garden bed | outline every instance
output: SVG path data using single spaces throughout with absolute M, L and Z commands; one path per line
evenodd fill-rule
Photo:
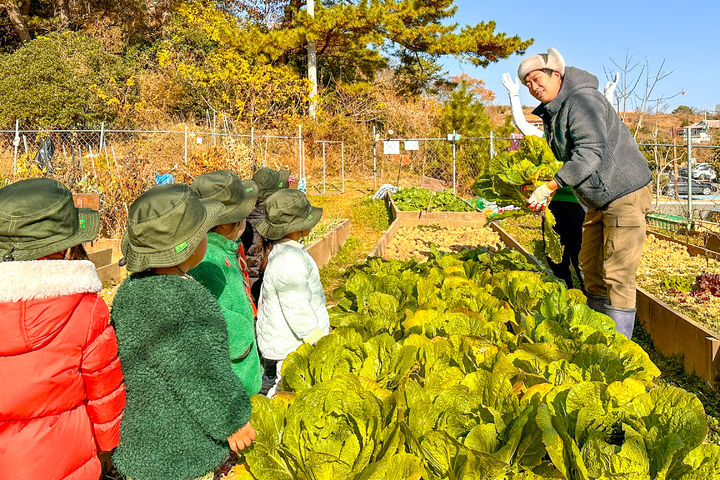
M 319 269 L 327 264 L 337 253 L 344 244 L 350 234 L 350 219 L 342 219 L 337 225 L 333 227 L 322 236 L 308 245 L 306 249 L 310 255 L 315 261 Z
M 462 200 L 471 211 L 460 212 L 450 211 L 443 211 L 429 210 L 425 209 L 408 211 L 399 209 L 394 200 L 392 194 L 388 192 L 385 197 L 385 200 L 388 210 L 389 217 L 391 222 L 397 219 L 403 218 L 412 219 L 422 219 L 430 221 L 456 220 L 479 221 L 485 222 L 486 215 Z
M 279 471 L 287 478 L 342 478 L 353 480 L 380 478 L 530 478 L 537 479 L 582 478 L 611 478 L 626 458 L 638 478 L 652 478 L 663 468 L 674 473 L 667 478 L 711 478 L 720 468 L 716 446 L 706 445 L 708 426 L 701 402 L 694 395 L 672 386 L 655 384 L 659 371 L 640 346 L 615 333 L 611 319 L 590 310 L 578 291 L 567 291 L 515 250 L 476 249 L 437 257 L 425 262 L 372 259 L 348 271 L 343 285 L 332 294 L 337 303 L 329 312 L 333 331 L 314 345 L 304 344 L 283 362 L 281 392 L 271 399 L 254 395 L 251 421 L 257 430 L 257 443 L 242 456 L 246 464 L 235 468 L 239 478 L 266 478 Z M 398 219 L 375 247 L 376 256 L 388 255 L 387 246 L 399 229 L 422 219 Z M 683 447 L 667 449 L 672 440 Z
M 497 233 L 482 223 L 465 220 L 438 220 L 407 218 L 401 217 L 395 221 L 379 241 L 369 256 L 380 256 L 384 258 L 406 260 L 412 258 L 421 261 L 427 260 L 432 254 L 433 249 L 448 253 L 475 248 L 479 245 L 500 248 L 501 240 Z

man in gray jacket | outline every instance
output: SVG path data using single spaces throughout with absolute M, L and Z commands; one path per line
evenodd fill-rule
M 642 253 L 645 236 L 645 216 L 649 209 L 652 195 L 650 184 L 652 177 L 646 162 L 629 130 L 617 116 L 612 106 L 598 90 L 598 79 L 588 72 L 572 67 L 566 67 L 564 60 L 557 50 L 550 48 L 548 53 L 530 56 L 523 60 L 518 70 L 518 76 L 528 88 L 532 96 L 542 103 L 532 112 L 543 119 L 546 138 L 555 156 L 565 164 L 552 180 L 538 187 L 527 201 L 533 209 L 543 209 L 556 189 L 569 185 L 588 209 L 583 226 L 583 237 L 579 258 L 584 276 L 589 305 L 596 310 L 606 313 L 615 321 L 618 331 L 630 338 L 634 327 L 636 287 L 635 277 Z

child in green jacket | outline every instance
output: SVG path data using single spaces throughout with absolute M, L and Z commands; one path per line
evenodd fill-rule
M 255 339 L 254 318 L 253 310 L 247 292 L 244 275 L 239 269 L 237 258 L 238 245 L 237 241 L 245 227 L 247 217 L 254 208 L 258 193 L 257 185 L 252 181 L 242 181 L 237 174 L 229 170 L 223 170 L 202 175 L 195 179 L 191 187 L 199 198 L 219 201 L 225 206 L 221 216 L 215 221 L 219 224 L 208 233 L 208 248 L 202 263 L 190 271 L 191 276 L 207 288 L 218 300 L 224 315 L 227 328 L 231 365 L 249 395 L 257 394 L 261 388 L 262 372 Z
M 251 407 L 248 396 L 231 368 L 225 320 L 215 297 L 185 272 L 201 263 L 207 247 L 206 232 L 215 225 L 224 208 L 220 202 L 199 199 L 187 184 L 172 184 L 153 187 L 130 206 L 128 225 L 122 244 L 128 270 L 132 274 L 119 288 L 113 304 L 111 316 L 116 328 L 120 357 L 127 389 L 127 402 L 121 423 L 119 445 L 112 459 L 122 474 L 134 480 L 182 480 L 196 478 L 212 478 L 213 472 L 228 459 L 230 450 L 239 451 L 252 443 L 256 435 L 249 421 Z

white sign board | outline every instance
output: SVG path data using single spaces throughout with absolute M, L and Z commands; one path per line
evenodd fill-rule
M 383 154 L 388 155 L 396 155 L 400 154 L 400 141 L 383 141 Z
M 199 136 L 197 137 L 196 138 L 196 143 L 198 144 L 202 144 L 203 142 L 203 138 Z
M 409 140 L 404 142 L 404 149 L 407 151 L 415 151 L 419 150 L 419 142 L 415 140 Z

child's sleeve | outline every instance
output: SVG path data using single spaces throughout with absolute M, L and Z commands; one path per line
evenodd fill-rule
M 320 323 L 312 304 L 312 291 L 310 286 L 309 277 L 311 272 L 310 267 L 301 255 L 288 255 L 283 261 L 283 269 L 278 276 L 277 296 L 283 316 L 289 327 L 297 338 L 304 340 L 314 334 Z
M 100 451 L 110 451 L 119 444 L 120 422 L 121 416 L 126 400 L 126 392 L 118 352 L 117 340 L 114 329 L 109 323 L 109 316 L 107 307 L 102 299 L 98 296 L 88 296 L 86 300 L 90 315 L 90 327 L 86 345 L 83 352 L 80 371 L 84 382 L 87 400 L 87 409 L 94 431 L 97 444 Z
M 232 282 L 228 283 L 228 278 L 220 267 L 208 261 L 204 261 L 190 272 L 193 278 L 209 290 L 218 301 L 225 317 L 228 336 L 228 342 L 231 360 L 238 360 L 248 353 L 254 340 L 254 331 L 252 327 L 252 308 L 245 289 L 245 285 L 241 280 L 237 286 Z M 236 294 L 239 298 L 228 298 Z

